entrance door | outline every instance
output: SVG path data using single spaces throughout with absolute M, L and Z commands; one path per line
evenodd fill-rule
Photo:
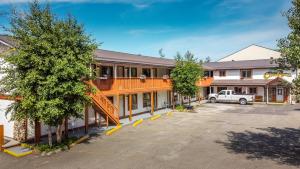
M 284 97 L 283 96 L 283 88 L 277 88 L 276 97 L 276 101 L 279 102 L 283 102 Z

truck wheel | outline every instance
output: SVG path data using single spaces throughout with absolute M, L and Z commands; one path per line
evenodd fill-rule
M 210 102 L 212 103 L 216 103 L 216 98 L 212 97 L 214 98 L 210 98 Z
M 247 100 L 245 99 L 240 99 L 240 105 L 246 105 L 247 104 Z

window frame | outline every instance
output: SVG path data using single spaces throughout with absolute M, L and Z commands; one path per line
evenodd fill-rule
M 144 75 L 149 78 L 151 78 L 151 68 L 142 68 L 142 75 Z M 149 76 L 144 73 L 144 70 L 149 70 L 148 74 L 149 72 Z
M 131 105 L 132 110 L 137 110 L 138 108 L 138 95 L 137 94 L 133 94 L 131 95 L 132 99 L 132 107 Z M 130 106 L 129 105 L 129 95 L 128 98 L 128 111 Z
M 240 79 L 252 79 L 253 75 L 253 70 L 251 69 L 241 69 L 240 72 Z M 246 77 L 243 77 L 243 73 L 245 70 L 246 74 Z M 250 76 L 248 76 L 248 74 L 250 71 Z
M 151 107 L 151 93 L 149 92 L 145 93 L 143 93 L 143 108 L 150 107 Z M 147 96 L 148 94 L 149 98 L 145 98 L 145 96 Z
M 219 76 L 222 77 L 226 77 L 226 70 L 219 70 Z
M 249 87 L 249 94 L 257 94 L 257 87 Z M 251 90 L 252 90 L 255 89 L 255 92 L 251 92 Z

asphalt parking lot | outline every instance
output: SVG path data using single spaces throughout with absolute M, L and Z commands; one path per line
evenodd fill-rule
M 188 169 L 282 169 L 290 169 L 300 167 L 300 131 L 299 127 L 300 121 L 300 105 L 250 105 L 242 106 L 234 104 L 205 104 L 200 106 L 193 112 L 175 112 L 172 117 L 166 116 L 154 121 L 146 120 L 138 127 L 126 126 L 116 133 L 111 136 L 99 136 L 92 139 L 89 142 L 81 144 L 68 151 L 44 157 L 33 155 L 17 159 L 2 153 L 0 155 L 0 168 L 15 169 L 37 168 L 74 169 L 74 168 L 81 169 L 85 168 L 94 169 L 120 168 L 125 169 Z

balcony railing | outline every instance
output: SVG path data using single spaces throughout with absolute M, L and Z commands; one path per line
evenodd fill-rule
M 166 90 L 171 90 L 172 88 L 172 83 L 170 79 L 156 78 L 147 78 L 143 79 L 139 78 L 109 78 L 107 79 L 97 79 L 93 81 L 96 86 L 101 90 L 103 94 L 108 95 L 123 94 L 132 93 L 153 91 Z
M 109 78 L 105 79 L 97 79 L 93 81 L 96 86 L 101 90 L 104 95 L 108 95 L 125 94 L 143 92 L 159 91 L 164 90 L 172 90 L 172 83 L 171 79 L 165 78 L 147 78 L 143 79 L 139 78 Z M 197 86 L 201 87 L 205 87 L 210 86 L 211 82 L 212 84 L 213 78 L 211 77 L 207 77 L 202 79 L 197 82 Z
M 210 86 L 213 81 L 213 77 L 203 77 L 202 79 L 198 81 L 196 85 L 200 87 L 206 87 Z

